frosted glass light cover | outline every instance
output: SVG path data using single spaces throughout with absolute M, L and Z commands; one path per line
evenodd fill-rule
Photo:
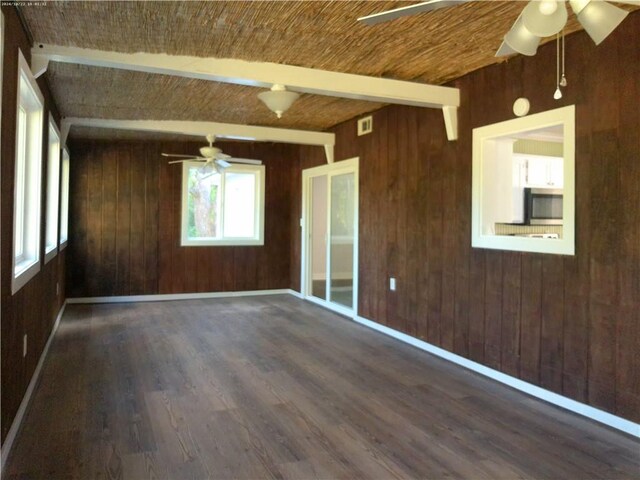
M 507 56 L 512 54 L 517 53 L 517 52 L 510 47 L 505 41 L 503 41 L 500 47 L 496 53 L 494 57 L 498 57 Z
M 542 2 L 538 0 L 533 0 L 523 9 L 522 17 L 524 25 L 528 31 L 537 36 L 542 37 L 546 37 L 554 35 L 560 31 L 565 26 L 568 15 L 566 6 L 564 1 L 557 2 L 557 8 L 551 15 L 545 15 L 540 9 Z
M 258 94 L 258 98 L 271 110 L 277 114 L 279 118 L 294 102 L 300 95 L 297 93 L 284 90 L 271 90 Z
M 628 14 L 628 12 L 615 6 L 603 1 L 591 1 L 581 10 L 577 17 L 579 21 L 596 45 L 600 44 L 624 19 Z
M 512 49 L 524 55 L 531 56 L 535 55 L 541 38 L 531 33 L 525 26 L 523 22 L 522 16 L 520 16 L 511 29 L 504 38 L 505 43 Z

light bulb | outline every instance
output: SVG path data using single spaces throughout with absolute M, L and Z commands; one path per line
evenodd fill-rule
M 558 86 L 553 96 L 554 99 L 557 100 L 561 99 L 562 97 L 562 93 L 559 86 Z
M 557 0 L 542 0 L 539 5 L 539 11 L 544 15 L 551 15 L 556 12 L 558 6 L 557 4 Z

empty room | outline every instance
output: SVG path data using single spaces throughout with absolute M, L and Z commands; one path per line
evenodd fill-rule
M 5 479 L 483 479 L 640 479 L 640 2 L 632 0 L 423 1 L 219 1 L 3 1 L 0 14 L 1 132 L 0 142 L 1 472 Z

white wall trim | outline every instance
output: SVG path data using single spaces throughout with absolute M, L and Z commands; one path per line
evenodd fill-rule
M 3 472 L 6 462 L 16 437 L 19 431 L 24 417 L 31 400 L 31 397 L 38 383 L 42 368 L 66 307 L 67 302 L 65 302 L 58 313 L 51 332 L 46 343 L 21 403 L 2 446 L 0 457 L 1 457 L 0 476 Z
M 176 294 L 163 294 L 141 295 L 119 296 L 84 297 L 68 298 L 66 303 L 71 304 L 115 303 L 152 302 L 164 301 L 183 300 L 199 299 L 218 298 L 271 295 L 290 294 L 297 296 L 300 294 L 290 289 L 273 289 L 271 290 L 237 291 L 223 292 L 184 293 Z
M 636 437 L 640 437 L 640 425 L 620 417 L 552 392 L 485 366 L 481 364 L 455 354 L 413 337 L 360 316 L 354 316 L 353 320 L 363 325 L 385 334 L 451 362 L 542 400 L 616 429 Z

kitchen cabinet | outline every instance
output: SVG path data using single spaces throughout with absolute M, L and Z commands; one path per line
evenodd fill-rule
M 513 154 L 514 160 L 520 172 L 520 186 L 525 187 L 548 188 L 563 188 L 563 179 L 564 159 L 561 157 L 556 157 L 525 154 Z

